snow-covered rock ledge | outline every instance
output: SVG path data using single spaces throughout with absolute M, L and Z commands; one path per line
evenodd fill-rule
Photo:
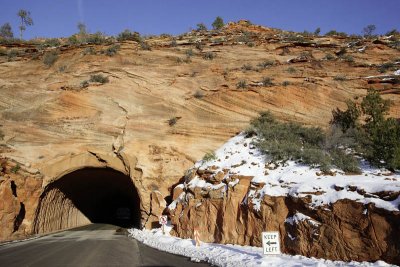
M 362 262 L 351 262 L 333 261 L 322 259 L 308 258 L 303 256 L 295 255 L 296 256 L 281 254 L 283 255 L 264 256 L 262 252 L 262 248 L 256 247 L 233 245 L 224 245 L 209 243 L 202 243 L 200 247 L 196 247 L 193 239 L 183 239 L 171 236 L 169 234 L 163 235 L 160 229 L 149 230 L 129 229 L 130 236 L 151 247 L 174 254 L 189 257 L 193 261 L 204 261 L 216 266 L 226 267 L 231 266 L 237 267 L 252 266 L 288 267 L 303 266 L 319 266 L 317 267 L 331 266 L 391 266 L 383 261 L 378 261 L 374 263 Z
M 372 261 L 383 260 L 396 264 L 400 264 L 400 213 L 399 209 L 400 199 L 400 174 L 374 168 L 362 161 L 362 175 L 348 175 L 336 169 L 331 175 L 325 175 L 317 169 L 294 162 L 289 162 L 284 166 L 276 166 L 268 163 L 268 159 L 253 144 L 254 138 L 239 134 L 215 152 L 216 158 L 207 162 L 200 161 L 186 174 L 185 181 L 173 189 L 173 201 L 168 207 L 170 218 L 174 227 L 172 233 L 182 238 L 192 238 L 194 226 L 200 228 L 203 233 L 202 237 L 205 242 L 216 243 L 261 246 L 261 233 L 267 230 L 280 232 L 281 236 L 282 251 L 289 254 L 346 261 Z

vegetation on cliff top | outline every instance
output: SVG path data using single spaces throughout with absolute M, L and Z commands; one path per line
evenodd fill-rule
M 268 154 L 273 163 L 284 163 L 289 160 L 295 160 L 314 167 L 319 167 L 324 172 L 329 172 L 333 166 L 349 173 L 360 173 L 359 161 L 360 155 L 366 159 L 373 165 L 380 167 L 385 167 L 393 171 L 400 168 L 400 122 L 393 118 L 385 118 L 391 102 L 382 99 L 378 92 L 370 90 L 359 105 L 349 100 L 347 104 L 348 108 L 344 111 L 337 109 L 332 111 L 333 116 L 330 129 L 325 132 L 319 127 L 307 127 L 291 122 L 278 122 L 270 112 L 262 112 L 258 118 L 251 120 L 251 128 L 247 134 L 257 134 L 260 138 L 256 144 L 264 153 Z M 361 115 L 364 120 L 360 119 Z

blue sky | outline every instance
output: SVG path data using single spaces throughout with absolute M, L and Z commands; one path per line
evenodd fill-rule
M 144 0 L 138 1 L 118 0 L 0 0 L 0 25 L 6 22 L 11 23 L 15 35 L 18 36 L 18 21 L 17 13 L 19 9 L 25 9 L 31 12 L 34 24 L 25 31 L 24 38 L 29 39 L 35 37 L 60 37 L 69 36 L 77 32 L 77 24 L 80 20 L 85 23 L 90 32 L 100 31 L 109 35 L 115 35 L 127 28 L 145 34 L 159 34 L 164 33 L 177 34 L 185 32 L 196 27 L 196 23 L 203 22 L 209 27 L 217 15 L 221 16 L 225 22 L 247 19 L 256 24 L 288 30 L 299 31 L 307 30 L 313 31 L 320 26 L 322 33 L 333 29 L 350 33 L 361 34 L 363 28 L 370 23 L 377 26 L 377 33 L 384 33 L 394 28 L 400 30 L 400 0 L 263 0 L 199 0 L 195 1 L 187 0 Z

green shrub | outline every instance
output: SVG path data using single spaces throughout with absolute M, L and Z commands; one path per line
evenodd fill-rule
M 261 69 L 265 69 L 274 65 L 274 61 L 270 60 L 266 60 L 262 62 L 256 65 Z
M 335 58 L 332 54 L 328 53 L 327 53 L 324 58 L 324 59 L 329 60 L 334 60 Z
M 306 30 L 304 30 L 301 34 L 302 36 L 307 37 L 312 37 L 313 35 L 314 34 Z
M 354 103 L 349 101 L 347 110 L 343 111 L 337 110 L 333 112 L 333 122 L 341 127 L 345 132 L 349 129 L 354 129 L 357 143 L 356 149 L 372 164 L 379 167 L 384 167 L 393 171 L 400 169 L 400 123 L 398 119 L 384 117 L 388 114 L 391 101 L 382 99 L 380 95 L 377 91 L 370 90 L 366 96 L 362 100 L 360 107 Z M 360 115 L 364 119 L 364 123 L 359 123 L 357 119 Z
M 8 51 L 7 54 L 8 61 L 13 61 L 19 54 L 18 50 L 14 49 L 12 49 Z
M 384 115 L 387 115 L 388 112 L 391 104 L 390 100 L 384 100 L 377 91 L 373 90 L 369 90 L 367 95 L 363 98 L 361 105 L 361 109 L 363 113 L 363 114 L 367 115 L 365 120 L 367 124 L 368 127 L 370 123 L 372 125 L 373 125 L 381 123 L 384 119 Z
M 96 32 L 98 33 L 88 35 L 85 37 L 85 41 L 90 44 L 103 44 L 107 43 L 107 39 L 106 38 L 101 32 Z
M 212 24 L 213 29 L 215 30 L 219 30 L 224 26 L 224 22 L 222 18 L 219 16 L 218 15 Z
M 246 31 L 244 31 L 241 35 L 236 38 L 236 41 L 240 43 L 244 43 L 247 44 L 251 42 L 252 42 L 252 36 L 253 36 L 250 32 Z
M 14 38 L 0 38 L 0 44 L 19 44 L 28 43 L 25 41 L 20 39 Z
M 140 34 L 137 32 L 133 32 L 128 29 L 127 29 L 122 32 L 118 34 L 117 39 L 119 41 L 128 41 L 126 40 L 140 42 L 141 40 Z
M 73 35 L 69 37 L 67 41 L 67 44 L 70 45 L 75 45 L 80 44 L 80 42 L 76 35 Z
M 85 88 L 89 87 L 89 81 L 85 80 L 81 82 L 80 86 L 81 88 Z
M 332 157 L 333 164 L 338 168 L 346 172 L 347 173 L 351 173 L 360 174 L 361 170 L 359 166 L 359 162 L 354 156 L 350 154 L 346 154 L 342 149 L 335 149 L 329 152 Z
M 245 80 L 241 80 L 236 84 L 236 88 L 239 89 L 243 89 L 247 88 L 247 82 Z
M 207 28 L 205 24 L 203 23 L 199 23 L 195 26 L 197 26 L 197 29 L 195 30 L 200 31 L 207 31 Z
M 283 80 L 282 85 L 286 87 L 287 86 L 291 84 L 289 81 L 284 81 Z
M 378 71 L 381 73 L 384 73 L 390 70 L 394 70 L 396 69 L 396 65 L 394 63 L 390 62 L 387 62 L 382 64 L 378 67 Z
M 213 152 L 208 152 L 204 155 L 202 159 L 204 162 L 208 162 L 214 160 L 218 159 L 217 158 L 215 154 L 215 152 L 211 151 Z
M 215 54 L 211 52 L 207 52 L 203 54 L 203 59 L 208 60 L 213 60 L 215 58 Z
M 115 44 L 107 48 L 104 52 L 106 55 L 111 57 L 117 54 L 118 50 L 120 49 L 120 45 Z
M 253 69 L 253 66 L 250 64 L 245 64 L 240 68 L 244 71 L 249 71 Z
M 151 47 L 147 42 L 143 41 L 142 41 L 139 43 L 141 48 L 144 50 L 151 51 Z
M 108 83 L 109 81 L 108 77 L 106 77 L 101 74 L 90 75 L 90 80 L 88 81 L 93 82 L 97 82 L 103 84 Z
M 291 74 L 296 73 L 296 69 L 293 67 L 289 67 L 286 71 Z
M 251 121 L 251 125 L 259 137 L 260 139 L 256 144 L 261 150 L 269 155 L 274 162 L 292 160 L 305 160 L 309 163 L 315 164 L 319 164 L 319 162 L 314 162 L 310 152 L 310 156 L 305 157 L 304 150 L 309 151 L 314 150 L 319 148 L 319 144 L 323 142 L 323 134 L 321 128 L 307 128 L 295 123 L 281 123 L 275 120 L 271 113 L 267 112 L 261 114 L 259 118 Z M 312 154 L 316 154 L 315 150 Z
M 342 54 L 344 55 L 339 56 L 340 59 L 350 63 L 353 63 L 354 62 L 354 58 L 351 56 L 346 54 Z
M 11 172 L 15 174 L 19 171 L 21 167 L 20 166 L 18 162 L 14 167 L 11 168 Z
M 392 118 L 387 118 L 378 123 L 368 124 L 365 127 L 365 131 L 363 137 L 361 141 L 363 145 L 363 152 L 365 157 L 374 165 L 380 167 L 385 167 L 391 170 L 400 170 L 400 123 L 396 120 Z
M 269 77 L 264 77 L 262 80 L 262 85 L 266 87 L 273 86 L 274 84 L 272 81 L 273 79 Z
M 43 59 L 43 62 L 46 66 L 51 67 L 58 59 L 58 53 L 55 51 L 45 52 Z
M 80 22 L 78 22 L 77 27 L 79 32 L 78 33 L 79 35 L 84 36 L 88 33 L 87 32 L 86 25 L 84 23 Z
M 342 75 L 337 75 L 333 77 L 333 80 L 338 81 L 346 81 L 347 80 L 346 76 Z
M 298 154 L 301 162 L 305 164 L 315 168 L 316 167 L 322 166 L 326 171 L 329 171 L 329 167 L 331 166 L 331 161 L 328 154 L 324 153 L 323 149 L 317 148 L 305 148 L 301 150 L 303 151 L 297 152 L 293 154 L 299 153 Z
M 59 39 L 55 38 L 49 38 L 51 39 L 47 39 L 39 46 L 44 47 L 57 47 L 61 45 L 61 41 L 60 43 Z
M 338 125 L 345 133 L 348 129 L 352 128 L 355 128 L 357 120 L 361 114 L 359 109 L 355 103 L 351 101 L 346 102 L 347 106 L 347 110 L 343 111 L 337 108 L 333 110 L 332 111 L 332 119 L 329 124 Z
M 200 42 L 196 42 L 195 44 L 195 48 L 199 50 L 200 51 L 204 50 L 203 49 L 203 44 Z
M 14 37 L 14 36 L 11 25 L 8 23 L 4 23 L 0 28 L 0 37 L 6 39 L 10 39 Z
M 167 33 L 163 33 L 159 35 L 161 36 L 160 37 L 165 39 L 169 38 L 168 39 L 172 37 L 172 35 Z
M 194 53 L 192 49 L 187 49 L 185 52 L 185 53 L 187 57 L 191 57 L 195 54 Z
M 173 126 L 177 123 L 178 119 L 177 117 L 172 117 L 174 118 L 170 118 L 168 121 L 168 125 L 172 127 Z
M 178 45 L 176 39 L 173 39 L 170 44 L 171 47 L 176 47 Z
M 58 72 L 64 72 L 66 70 L 67 66 L 65 65 L 61 65 L 63 66 L 60 66 L 58 70 L 60 71 Z
M 371 24 L 372 25 L 367 25 L 367 26 L 363 28 L 363 31 L 364 37 L 369 38 L 373 37 L 374 36 L 373 34 L 376 29 L 376 26 Z
M 94 55 L 96 54 L 96 50 L 92 47 L 88 47 L 83 50 L 83 55 Z
M 359 173 L 358 162 L 352 154 L 346 154 L 342 145 L 338 145 L 338 141 L 334 141 L 334 145 L 326 146 L 328 136 L 320 128 L 314 127 L 305 127 L 297 123 L 292 123 L 278 122 L 270 112 L 262 112 L 259 117 L 251 121 L 251 129 L 247 132 L 255 132 L 258 136 L 258 141 L 255 142 L 256 146 L 270 158 L 272 162 L 279 164 L 291 160 L 297 161 L 313 167 L 318 167 L 325 173 L 329 171 L 331 167 L 335 166 L 347 172 Z
M 336 30 L 332 30 L 328 32 L 324 35 L 329 36 L 336 36 L 343 37 L 347 37 L 347 34 L 344 32 L 337 32 Z

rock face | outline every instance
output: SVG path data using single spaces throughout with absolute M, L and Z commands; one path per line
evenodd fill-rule
M 310 199 L 287 196 L 264 196 L 259 204 L 260 208 L 256 209 L 249 192 L 255 189 L 256 185 L 250 183 L 251 177 L 236 176 L 237 183 L 226 182 L 226 189 L 222 190 L 216 188 L 205 190 L 198 187 L 193 190 L 189 188 L 183 190 L 181 185 L 176 190 L 176 195 L 181 192 L 169 208 L 169 212 L 176 236 L 184 238 L 193 238 L 193 231 L 195 227 L 200 229 L 202 242 L 211 242 L 257 246 L 262 246 L 261 235 L 263 231 L 279 231 L 281 237 L 282 253 L 297 254 L 313 257 L 349 261 L 373 261 L 382 260 L 396 264 L 400 264 L 400 243 L 397 237 L 400 233 L 400 212 L 378 208 L 373 204 L 364 205 L 348 199 L 340 200 L 328 206 L 322 206 L 315 208 L 310 207 Z
M 41 190 L 42 181 L 40 176 L 20 170 L 15 173 L 12 170 L 18 169 L 17 164 L 10 162 L 5 162 L 4 160 L 0 160 L 1 165 L 0 168 L 0 194 L 1 198 L 0 205 L 0 222 L 3 226 L 0 230 L 0 236 L 2 240 L 6 240 L 13 236 L 14 239 L 23 238 L 31 234 L 33 223 L 34 214 L 36 209 Z
M 262 246 L 262 231 L 279 231 L 281 241 L 281 249 L 284 253 L 336 260 L 353 261 L 374 261 L 381 260 L 398 264 L 400 260 L 400 242 L 397 237 L 400 230 L 400 174 L 385 172 L 367 165 L 362 166 L 362 175 L 346 174 L 339 170 L 333 171 L 329 174 L 322 174 L 318 168 L 312 168 L 299 162 L 289 161 L 285 163 L 271 163 L 268 156 L 260 151 L 255 144 L 258 140 L 256 135 L 240 134 L 227 141 L 223 146 L 216 150 L 213 158 L 201 160 L 186 172 L 184 179 L 173 189 L 173 200 L 168 209 L 175 235 L 185 238 L 193 238 L 193 229 L 198 228 L 201 233 L 201 239 L 205 242 Z
M 44 48 L 30 44 L 14 44 L 0 45 L 0 152 L 6 167 L 0 178 L 0 240 L 16 239 L 35 233 L 33 226 L 40 199 L 49 185 L 72 172 L 85 168 L 111 168 L 129 177 L 137 190 L 140 200 L 140 218 L 143 227 L 151 227 L 164 208 L 163 199 L 171 197 L 173 187 L 182 177 L 183 173 L 207 152 L 216 149 L 230 137 L 247 126 L 249 120 L 267 108 L 280 118 L 325 127 L 331 118 L 331 110 L 336 107 L 345 108 L 345 99 L 363 96 L 369 87 L 377 89 L 394 103 L 390 113 L 396 115 L 400 114 L 399 83 L 368 83 L 366 76 L 381 75 L 377 68 L 383 63 L 399 57 L 399 51 L 387 45 L 366 40 L 349 48 L 350 39 L 329 37 L 308 37 L 307 42 L 291 41 L 287 32 L 258 26 L 243 22 L 231 23 L 220 32 L 191 32 L 178 37 L 175 46 L 171 46 L 172 38 L 162 36 L 147 39 L 152 51 L 143 50 L 138 43 L 131 41 L 120 42 L 117 54 L 111 57 L 106 55 L 109 44 L 86 44 L 53 48 Z M 68 223 L 61 224 L 62 228 L 76 226 L 86 221 L 77 213 L 71 211 Z M 43 63 L 44 53 L 57 49 L 59 59 L 49 67 Z M 109 83 L 88 83 L 88 87 L 80 86 L 94 74 L 101 74 L 109 79 Z M 220 191 L 207 192 L 220 200 L 209 210 L 219 210 L 223 198 Z M 340 48 L 344 48 L 353 61 L 331 55 Z M 288 63 L 288 59 L 297 58 L 306 52 L 308 60 Z M 347 80 L 339 81 L 332 78 L 344 74 L 348 75 Z M 264 77 L 271 78 L 272 84 L 262 86 Z M 56 193 L 54 202 L 61 203 L 62 195 Z M 243 80 L 247 83 L 246 89 L 237 85 Z M 213 60 L 207 60 L 208 52 L 216 56 Z M 213 183 L 217 183 L 224 173 L 220 173 Z M 247 187 L 247 182 L 242 181 L 239 186 Z M 328 53 L 332 56 L 332 60 L 326 60 Z M 241 195 L 231 195 L 239 200 Z M 20 170 L 12 169 L 18 165 Z

